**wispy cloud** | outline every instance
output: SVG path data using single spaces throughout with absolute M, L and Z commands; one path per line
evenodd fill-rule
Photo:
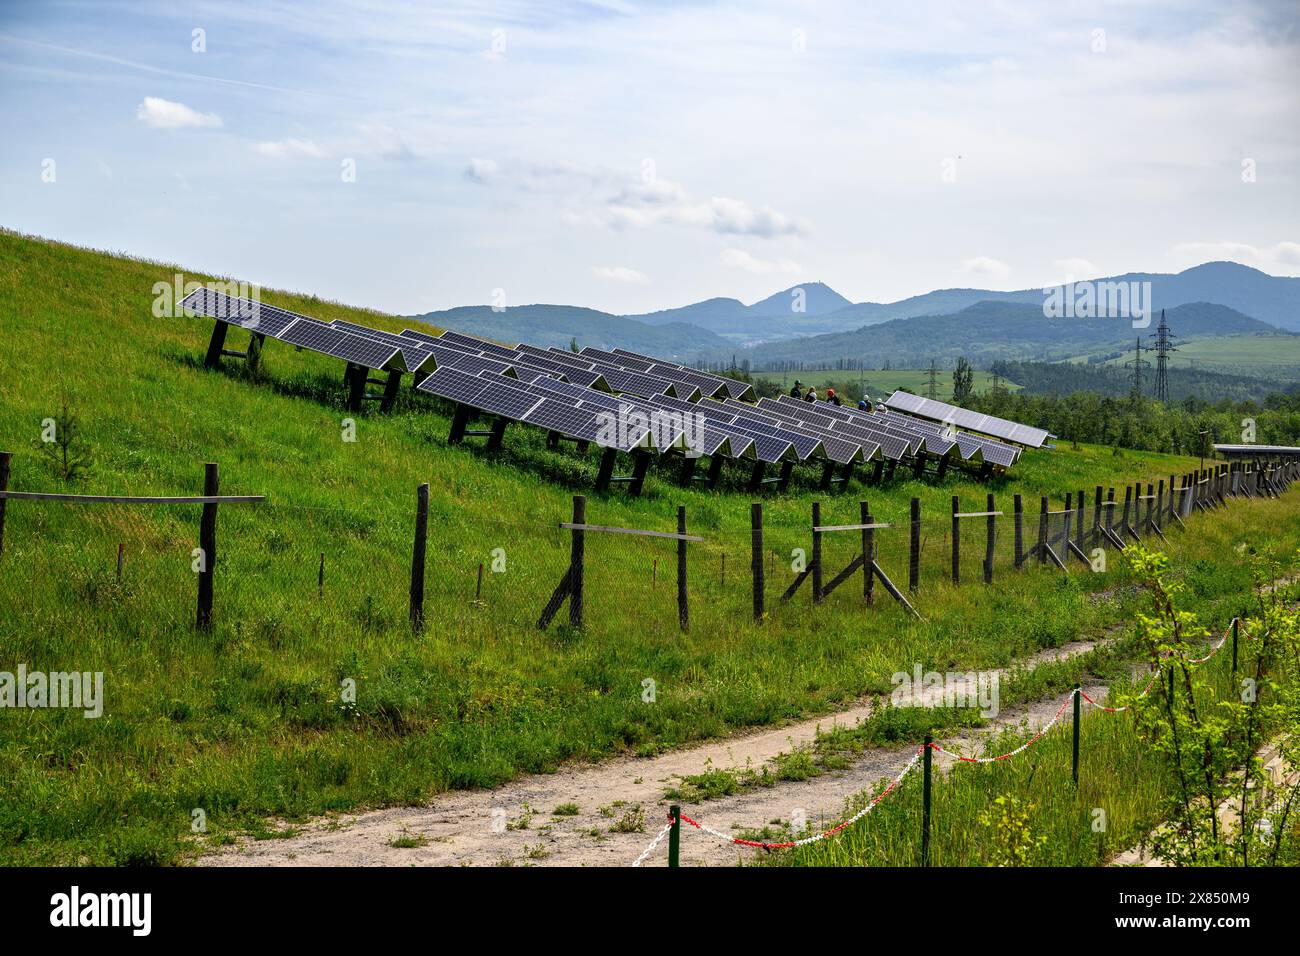
M 602 279 L 624 283 L 645 284 L 650 281 L 648 276 L 637 270 L 623 266 L 612 267 L 605 266 L 592 268 L 593 274 Z
M 1189 242 L 1177 244 L 1172 248 L 1170 254 L 1180 269 L 1208 261 L 1226 260 L 1248 265 L 1266 272 L 1295 276 L 1300 276 L 1300 242 L 1282 241 L 1270 246 L 1256 246 L 1245 242 L 1229 241 L 1211 242 Z
M 184 104 L 152 96 L 146 96 L 138 106 L 136 112 L 137 118 L 147 126 L 160 129 L 205 128 L 221 127 L 223 123 L 220 117 L 213 113 L 202 113 Z
M 961 267 L 963 272 L 972 275 L 997 279 L 1005 279 L 1013 272 L 1010 265 L 998 259 L 986 256 L 977 256 L 962 260 Z
M 283 140 L 256 143 L 253 148 L 259 155 L 273 159 L 284 159 L 298 157 L 322 158 L 326 155 L 323 149 L 312 140 L 291 137 Z
M 805 271 L 798 263 L 786 258 L 771 260 L 758 257 L 743 249 L 730 248 L 722 251 L 720 258 L 724 265 L 741 269 L 754 275 L 789 274 L 797 274 Z

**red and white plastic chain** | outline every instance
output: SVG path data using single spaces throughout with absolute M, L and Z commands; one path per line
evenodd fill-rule
M 962 755 L 945 749 L 938 742 L 929 744 L 935 751 L 946 754 L 963 762 L 980 763 L 992 763 L 1011 758 L 1023 752 L 1045 735 L 1061 718 L 1073 698 L 1075 691 L 1071 690 L 1054 716 L 1049 722 L 1039 729 L 1036 734 L 1015 750 L 993 757 L 974 757 Z
M 1239 618 L 1234 617 L 1220 639 L 1203 658 L 1191 659 L 1188 663 L 1195 665 L 1203 664 L 1215 656 L 1227 641 L 1233 625 L 1239 623 Z M 1081 698 L 1094 707 L 1104 712 L 1111 713 L 1119 713 L 1128 710 L 1128 705 L 1117 707 L 1111 707 L 1100 705 L 1088 695 L 1081 691 Z M 1160 672 L 1155 670 L 1151 675 L 1146 684 L 1136 697 L 1139 699 L 1144 698 L 1151 690 Z
M 649 845 L 642 852 L 632 864 L 632 867 L 640 867 L 643 863 L 668 834 L 672 830 L 673 822 L 670 814 L 669 821 L 658 833 Z
M 902 780 L 915 766 L 920 759 L 924 749 L 922 744 L 903 768 L 881 792 L 853 815 L 835 827 L 798 840 L 783 842 L 768 842 L 749 840 L 733 837 L 705 824 L 699 822 L 685 815 L 681 815 L 681 820 L 725 843 L 768 850 L 794 848 L 811 844 L 835 835 L 851 826 L 864 817 L 890 793 L 895 790 Z

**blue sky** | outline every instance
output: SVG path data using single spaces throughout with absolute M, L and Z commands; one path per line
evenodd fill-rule
M 799 282 L 824 280 L 855 301 L 889 301 L 943 286 L 1019 288 L 1130 270 L 1174 271 L 1205 260 L 1229 258 L 1278 274 L 1300 275 L 1300 5 L 1292 3 L 833 3 L 747 3 L 325 4 L 52 2 L 0 4 L 0 225 L 405 314 L 489 301 L 571 303 L 622 312 L 651 311 L 721 294 L 752 301 Z

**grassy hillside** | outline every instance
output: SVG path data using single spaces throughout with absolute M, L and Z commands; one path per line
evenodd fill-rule
M 393 416 L 343 411 L 339 364 L 271 341 L 256 379 L 237 362 L 209 372 L 201 364 L 209 322 L 151 315 L 154 282 L 171 282 L 178 269 L 0 232 L 0 449 L 14 451 L 12 489 L 148 495 L 198 493 L 205 461 L 221 462 L 223 494 L 266 493 L 266 504 L 221 506 L 214 630 L 193 630 L 198 508 L 11 502 L 0 564 L 0 670 L 85 670 L 105 673 L 105 714 L 97 721 L 63 710 L 0 711 L 0 862 L 131 863 L 179 860 L 192 848 L 192 811 L 206 812 L 208 841 L 263 821 L 363 806 L 417 802 L 447 788 L 491 786 L 515 774 L 620 752 L 645 753 L 745 727 L 826 711 L 867 691 L 888 689 L 890 673 L 914 663 L 985 667 L 1110 626 L 1132 610 L 1119 559 L 1106 574 L 1009 571 L 1010 532 L 998 535 L 997 586 L 944 584 L 949 497 L 982 504 L 985 490 L 954 474 L 943 484 L 905 482 L 826 499 L 825 518 L 854 520 L 862 496 L 883 520 L 901 522 L 914 493 L 925 501 L 922 623 L 915 623 L 882 594 L 869 612 L 850 582 L 814 611 L 806 591 L 785 607 L 775 598 L 793 576 L 791 550 L 808 546 L 809 484 L 768 501 L 769 621 L 749 622 L 749 498 L 732 485 L 718 493 L 681 489 L 653 471 L 642 499 L 591 495 L 587 515 L 595 523 L 670 529 L 679 503 L 705 543 L 691 546 L 691 629 L 679 634 L 672 587 L 673 545 L 620 536 L 590 537 L 586 628 L 537 631 L 533 622 L 566 564 L 570 496 L 591 488 L 596 459 L 545 450 L 542 435 L 511 429 L 502 453 L 446 446 L 446 414 L 406 393 Z M 1005 507 L 1013 490 L 1031 496 L 1189 470 L 1192 459 L 1086 448 L 1029 454 L 995 490 Z M 39 449 L 42 419 L 57 416 L 66 397 L 94 459 L 87 476 L 69 486 L 54 475 Z M 430 482 L 429 626 L 415 635 L 405 621 L 415 488 Z M 1242 582 L 1210 538 L 1188 534 L 1175 549 L 1210 610 L 1228 608 Z M 264 290 L 264 301 L 329 319 L 342 317 L 399 330 L 403 320 L 294 293 Z M 1254 504 L 1260 545 L 1292 549 L 1300 536 L 1291 502 Z M 881 563 L 905 579 L 904 531 L 881 532 Z M 828 564 L 848 562 L 854 544 L 828 541 Z M 640 700 L 646 677 L 658 682 L 657 703 Z M 343 419 L 356 417 L 356 441 L 346 441 Z M 127 559 L 120 581 L 113 568 L 120 543 Z M 339 693 L 345 680 L 357 682 L 355 703 Z M 479 563 L 488 565 L 476 600 Z

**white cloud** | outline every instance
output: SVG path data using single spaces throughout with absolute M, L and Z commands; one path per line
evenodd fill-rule
M 1270 246 L 1262 247 L 1236 241 L 1219 241 L 1215 242 L 1188 242 L 1175 245 L 1169 252 L 1178 269 L 1186 268 L 1209 261 L 1228 260 L 1254 267 L 1268 273 L 1295 276 L 1300 274 L 1300 242 L 1282 241 Z
M 259 154 L 267 158 L 278 159 L 297 157 L 323 158 L 326 153 L 312 140 L 291 137 L 283 140 L 257 143 L 253 148 Z
M 806 235 L 809 230 L 807 223 L 766 206 L 756 207 L 742 200 L 729 197 L 713 197 L 707 200 L 692 200 L 680 185 L 662 180 L 651 180 L 623 189 L 606 204 L 602 218 L 615 228 L 634 227 L 642 228 L 661 224 L 705 229 L 724 235 L 748 235 L 763 238 Z
M 1008 264 L 995 258 L 984 256 L 978 256 L 962 260 L 961 265 L 962 271 L 969 274 L 1000 279 L 1005 279 L 1011 274 L 1012 270 Z
M 156 97 L 147 96 L 138 106 L 136 112 L 137 119 L 151 127 L 163 129 L 221 127 L 223 123 L 220 117 L 213 113 L 201 113 L 183 104 Z
M 755 275 L 767 275 L 775 273 L 790 274 L 798 274 L 804 271 L 802 266 L 787 258 L 769 260 L 757 257 L 745 250 L 734 248 L 730 248 L 722 251 L 720 258 L 724 265 L 741 269 Z
M 496 182 L 500 176 L 500 165 L 492 159 L 472 158 L 463 172 L 464 177 L 469 181 L 484 185 Z
M 1095 278 L 1101 274 L 1100 268 L 1086 258 L 1078 257 L 1069 257 L 1053 260 L 1053 266 L 1064 281 L 1087 279 Z
M 615 267 L 593 267 L 592 271 L 597 277 L 608 280 L 627 283 L 644 284 L 651 280 L 643 273 L 625 266 Z

